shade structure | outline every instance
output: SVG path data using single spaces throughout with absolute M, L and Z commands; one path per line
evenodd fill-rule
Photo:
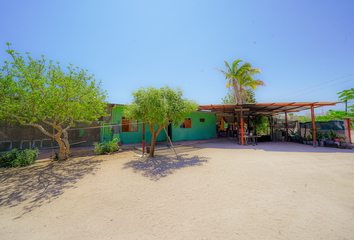
M 333 106 L 338 103 L 342 103 L 339 101 L 327 101 L 323 102 L 283 102 L 261 103 L 256 103 L 234 104 L 220 104 L 200 105 L 197 111 L 204 112 L 224 113 L 228 113 L 233 114 L 242 111 L 244 116 L 270 116 L 279 114 L 295 112 L 299 112 L 305 110 L 310 110 L 313 105 L 313 109 L 314 108 L 326 106 Z

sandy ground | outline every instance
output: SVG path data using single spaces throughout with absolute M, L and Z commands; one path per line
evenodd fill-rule
M 180 157 L 176 159 L 172 150 L 160 150 L 156 159 L 143 159 L 135 156 L 137 152 L 125 152 L 113 155 L 73 158 L 66 162 L 44 163 L 18 169 L 0 169 L 0 239 L 354 239 L 354 150 L 318 148 L 294 143 L 261 143 L 257 146 L 241 146 L 226 141 L 177 148 Z

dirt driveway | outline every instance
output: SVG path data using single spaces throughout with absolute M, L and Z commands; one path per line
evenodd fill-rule
M 137 152 L 125 152 L 113 155 L 76 158 L 60 163 L 44 163 L 17 169 L 0 169 L 0 239 L 354 239 L 354 150 L 348 150 L 317 148 L 293 143 L 262 143 L 257 146 L 243 147 L 227 141 L 176 148 L 180 158 L 175 157 L 173 151 L 168 149 L 158 151 L 156 159 L 143 159 L 136 156 Z

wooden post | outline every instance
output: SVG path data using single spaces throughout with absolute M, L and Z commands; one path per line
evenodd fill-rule
M 241 115 L 240 113 L 241 123 L 241 137 L 242 145 L 244 145 L 244 137 L 243 133 L 244 135 L 243 130 L 243 115 L 242 106 L 241 109 L 241 113 L 240 111 Z
M 288 141 L 288 117 L 287 112 L 285 112 L 285 116 L 286 126 L 286 141 Z
M 347 126 L 348 131 L 348 135 L 349 143 L 352 143 L 351 138 L 351 131 L 350 120 L 348 117 L 347 121 L 348 127 Z
M 315 120 L 314 109 L 314 105 L 311 105 L 311 113 L 312 127 L 313 143 L 313 147 L 317 146 L 316 145 L 316 133 Z
M 271 130 L 270 128 L 271 134 L 271 141 L 275 140 L 274 139 L 274 122 L 273 115 L 271 115 Z
M 348 140 L 349 143 L 351 143 L 351 134 L 350 119 L 352 118 L 348 117 L 347 117 L 342 118 L 346 121 L 347 129 L 347 133 L 346 133 Z
M 176 156 L 178 160 L 178 156 L 175 149 L 169 136 L 168 133 L 164 127 L 165 132 L 170 143 L 176 155 Z
M 145 152 L 145 124 L 143 121 L 143 156 Z

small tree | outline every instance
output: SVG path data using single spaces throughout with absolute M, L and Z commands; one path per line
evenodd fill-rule
M 190 113 L 198 108 L 198 104 L 192 100 L 182 99 L 182 91 L 179 87 L 175 90 L 167 86 L 157 89 L 152 87 L 142 88 L 137 91 L 132 93 L 133 97 L 133 102 L 125 107 L 124 112 L 125 117 L 129 119 L 141 120 L 149 126 L 152 136 L 150 153 L 150 157 L 154 157 L 154 152 L 156 139 L 162 129 L 171 123 L 176 126 L 180 125 L 178 121 L 184 119 Z
M 106 98 L 106 92 L 101 89 L 101 81 L 97 83 L 93 76 L 89 76 L 86 71 L 70 64 L 65 72 L 60 66 L 58 61 L 55 66 L 51 60 L 47 65 L 44 56 L 39 60 L 35 60 L 30 57 L 28 52 L 28 60 L 26 61 L 19 54 L 10 49 L 10 44 L 8 43 L 9 49 L 7 53 L 11 55 L 13 62 L 9 63 L 6 61 L 0 72 L 0 119 L 16 121 L 23 125 L 29 125 L 37 128 L 48 136 L 55 139 L 58 143 L 60 148 L 59 157 L 60 160 L 66 159 L 70 147 L 67 130 L 77 122 L 85 122 L 89 124 L 101 116 L 107 116 L 104 109 L 107 105 Z M 53 132 L 47 131 L 43 126 L 48 125 L 53 128 Z
M 350 100 L 354 99 L 354 88 L 350 88 L 352 89 L 343 90 L 342 92 L 336 93 L 340 95 L 339 96 L 340 100 L 344 102 L 346 105 L 346 113 L 347 111 L 347 107 L 348 109 L 349 107 L 354 114 L 354 104 L 350 106 L 347 106 L 347 102 Z

